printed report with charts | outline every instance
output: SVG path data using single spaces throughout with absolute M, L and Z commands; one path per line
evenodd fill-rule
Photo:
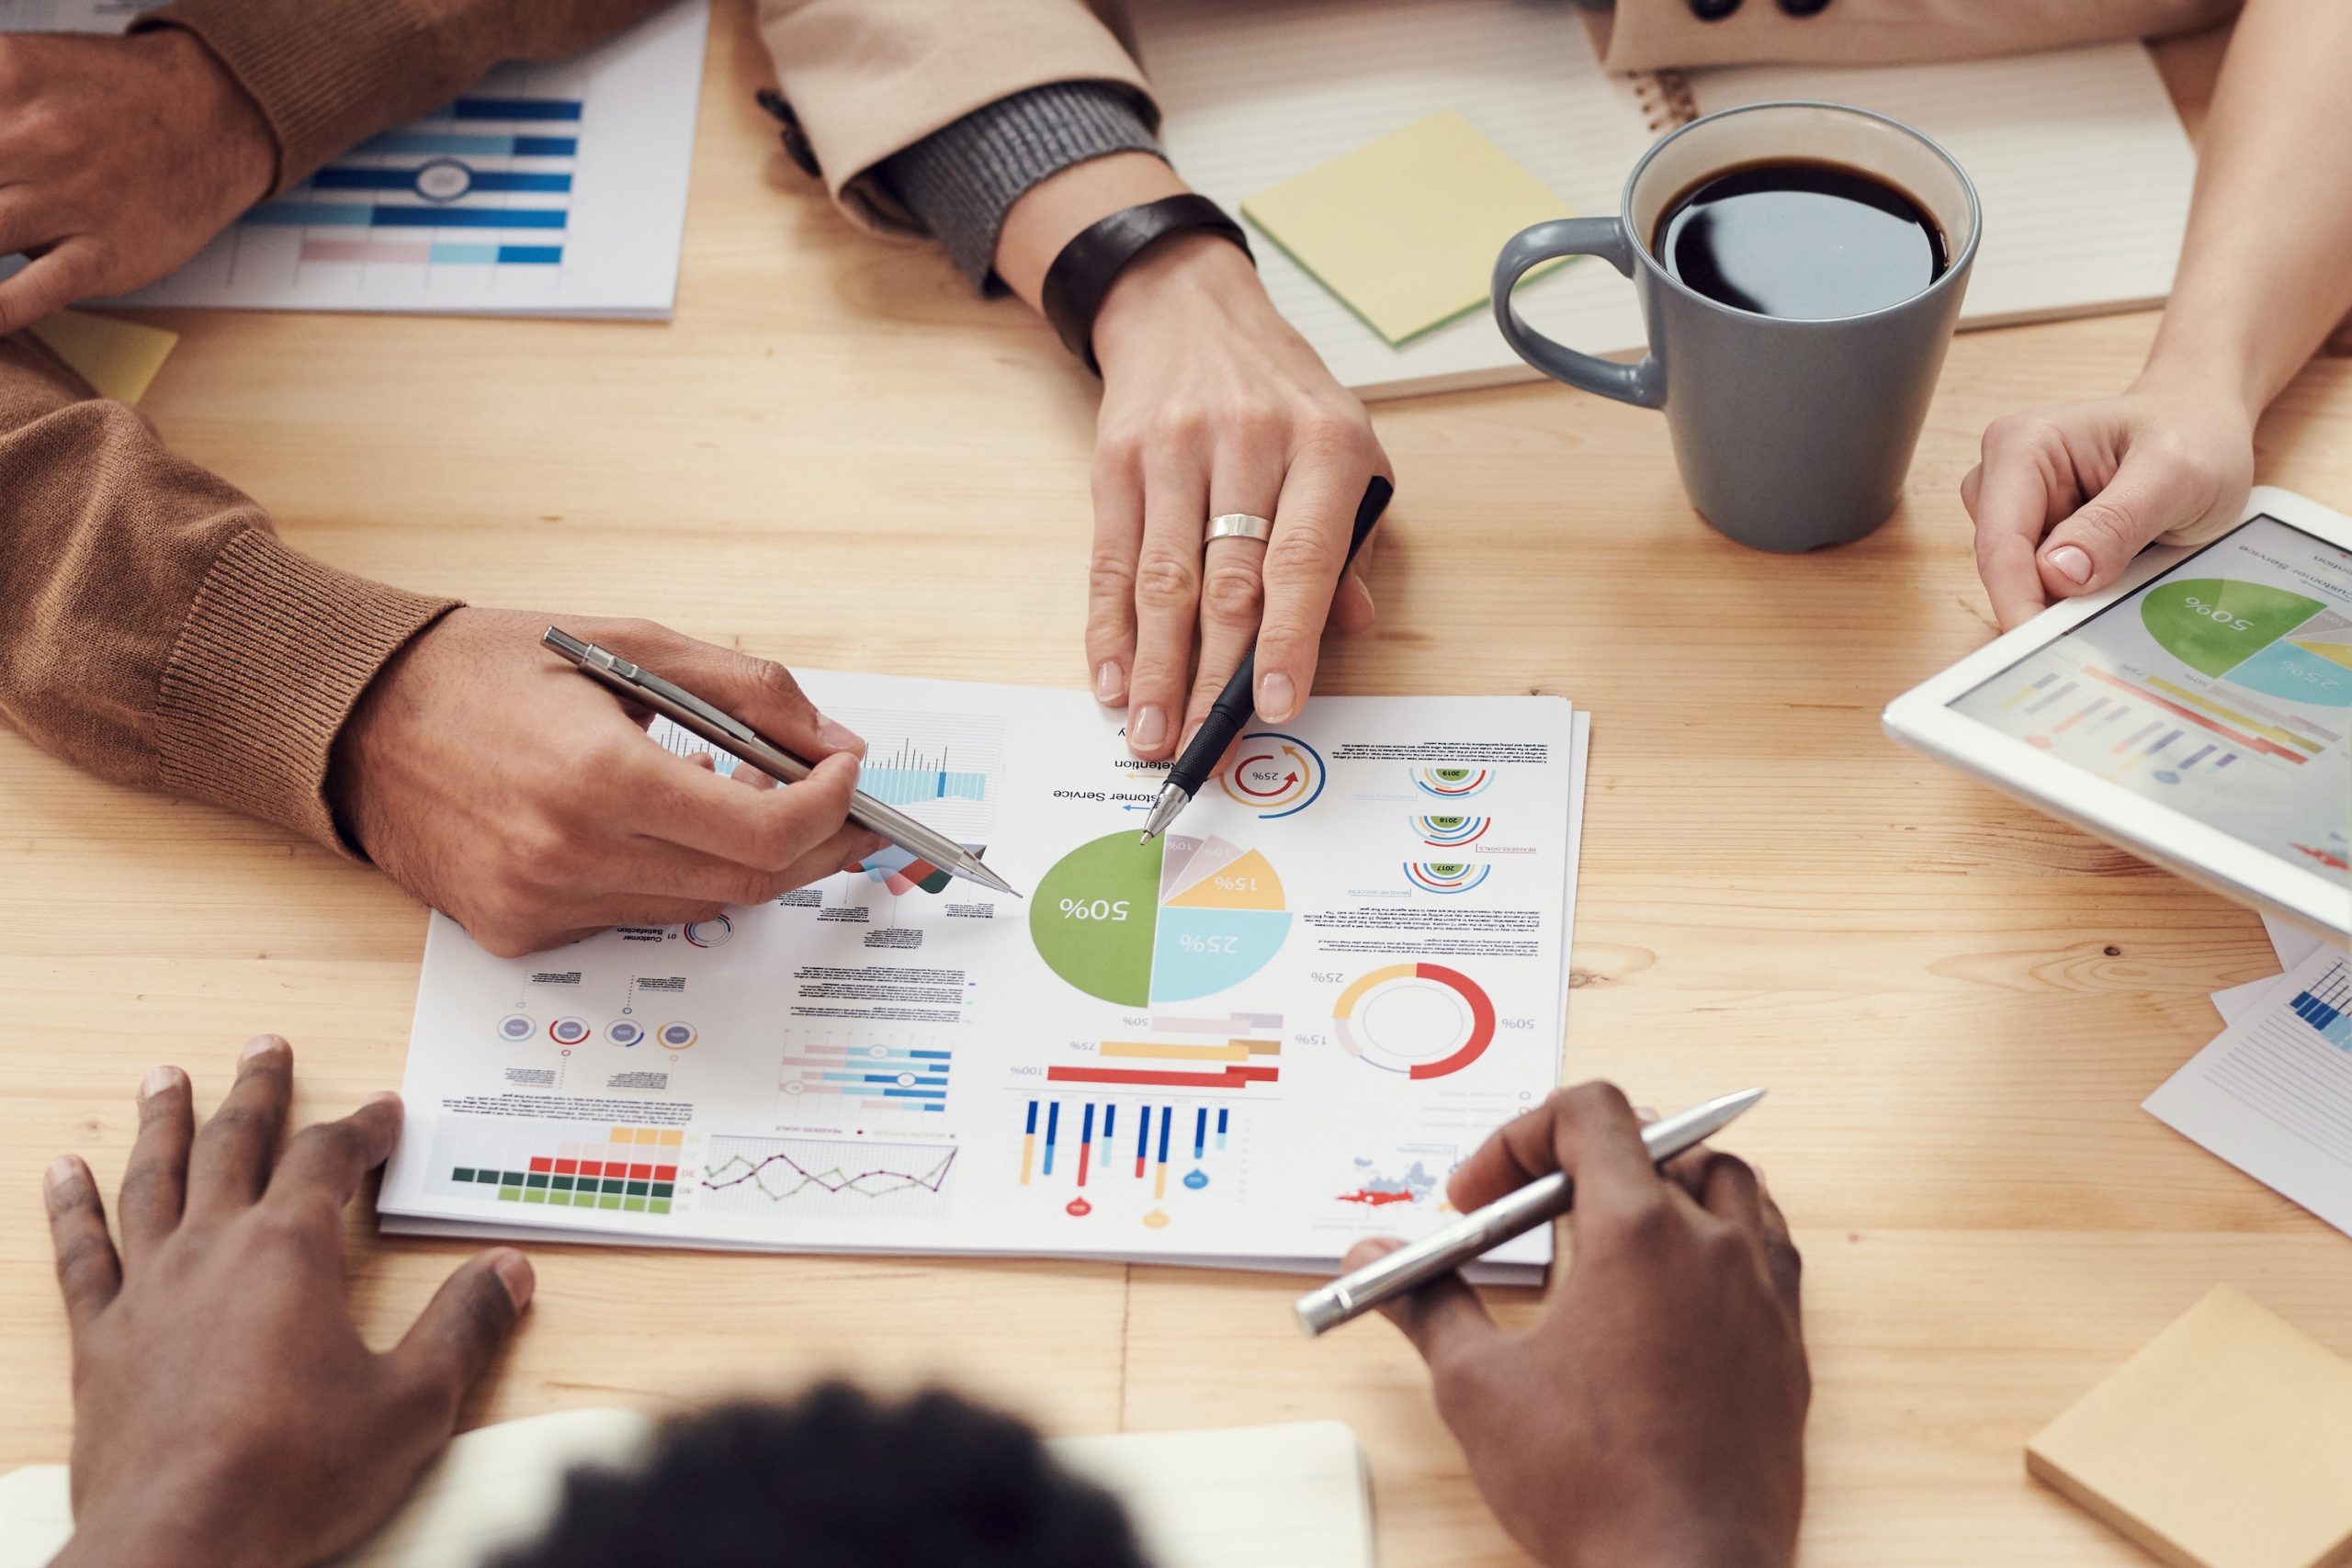
M 1138 829 L 1166 769 L 1130 758 L 1117 716 L 1076 693 L 849 674 L 805 675 L 811 698 L 869 741 L 862 787 L 971 846 L 1028 897 L 1004 897 L 893 851 L 771 903 L 689 926 L 623 928 L 516 961 L 492 957 L 443 916 L 432 919 L 404 1085 L 409 1117 L 380 1195 L 387 1228 L 747 1249 L 1075 1256 L 1326 1270 L 1362 1235 L 1424 1231 L 1444 1219 L 1446 1176 L 1482 1139 L 1558 1082 L 1586 720 L 1558 697 L 1319 698 L 1294 723 L 1249 730 L 1233 768 L 1153 844 Z M 1545 1230 L 1505 1249 L 1491 1277 L 1525 1278 L 1549 1260 Z M 703 749 L 667 727 L 647 743 Z

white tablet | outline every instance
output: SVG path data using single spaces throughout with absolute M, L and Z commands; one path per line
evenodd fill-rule
M 1965 769 L 2044 809 L 2230 896 L 2341 936 L 2352 934 L 2352 519 L 2284 491 L 2256 488 L 2238 526 L 2202 548 L 2150 548 L 2111 591 L 2056 605 L 1890 704 L 1883 721 L 1896 739 Z

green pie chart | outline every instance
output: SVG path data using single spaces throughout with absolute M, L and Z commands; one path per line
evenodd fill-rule
M 2202 674 L 2219 678 L 2326 608 L 2321 602 L 2283 589 L 2233 580 L 2195 579 L 2163 585 L 2148 593 L 2142 603 L 2142 618 L 2148 631 L 2163 648 Z
M 1168 836 L 1147 844 L 1131 829 L 1082 843 L 1049 869 L 1029 903 L 1031 935 L 1040 957 L 1060 978 L 1089 995 L 1124 1006 L 1139 1007 L 1205 997 L 1250 978 L 1280 951 L 1292 925 L 1279 875 L 1262 853 L 1216 837 Z

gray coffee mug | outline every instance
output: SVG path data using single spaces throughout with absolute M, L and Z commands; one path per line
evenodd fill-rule
M 1931 140 L 1894 119 L 1849 107 L 1792 101 L 1741 107 L 1702 118 L 1657 141 L 1631 173 L 1618 217 L 1557 220 L 1522 231 L 1501 249 L 1493 276 L 1493 305 L 1503 336 L 1528 364 L 1570 386 L 1665 412 L 1685 490 L 1702 516 L 1726 536 L 1753 547 L 1791 553 L 1860 539 L 1894 511 L 1962 302 L 1982 228 L 1977 197 L 1963 170 Z M 1901 303 L 1861 315 L 1828 320 L 1787 320 L 1727 307 L 1672 278 L 1648 242 L 1668 203 L 1708 175 L 1735 166 L 1777 158 L 1815 159 L 1862 169 L 1906 192 L 1942 228 L 1951 265 L 1928 288 Z M 1528 270 L 1554 257 L 1600 255 L 1635 282 L 1648 330 L 1649 354 L 1635 364 L 1616 363 L 1569 348 L 1530 329 L 1511 302 L 1511 289 Z

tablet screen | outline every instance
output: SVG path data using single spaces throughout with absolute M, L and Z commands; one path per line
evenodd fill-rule
M 2265 514 L 2256 517 L 1950 704 L 1953 710 L 2279 858 L 2352 886 L 2352 552 Z

